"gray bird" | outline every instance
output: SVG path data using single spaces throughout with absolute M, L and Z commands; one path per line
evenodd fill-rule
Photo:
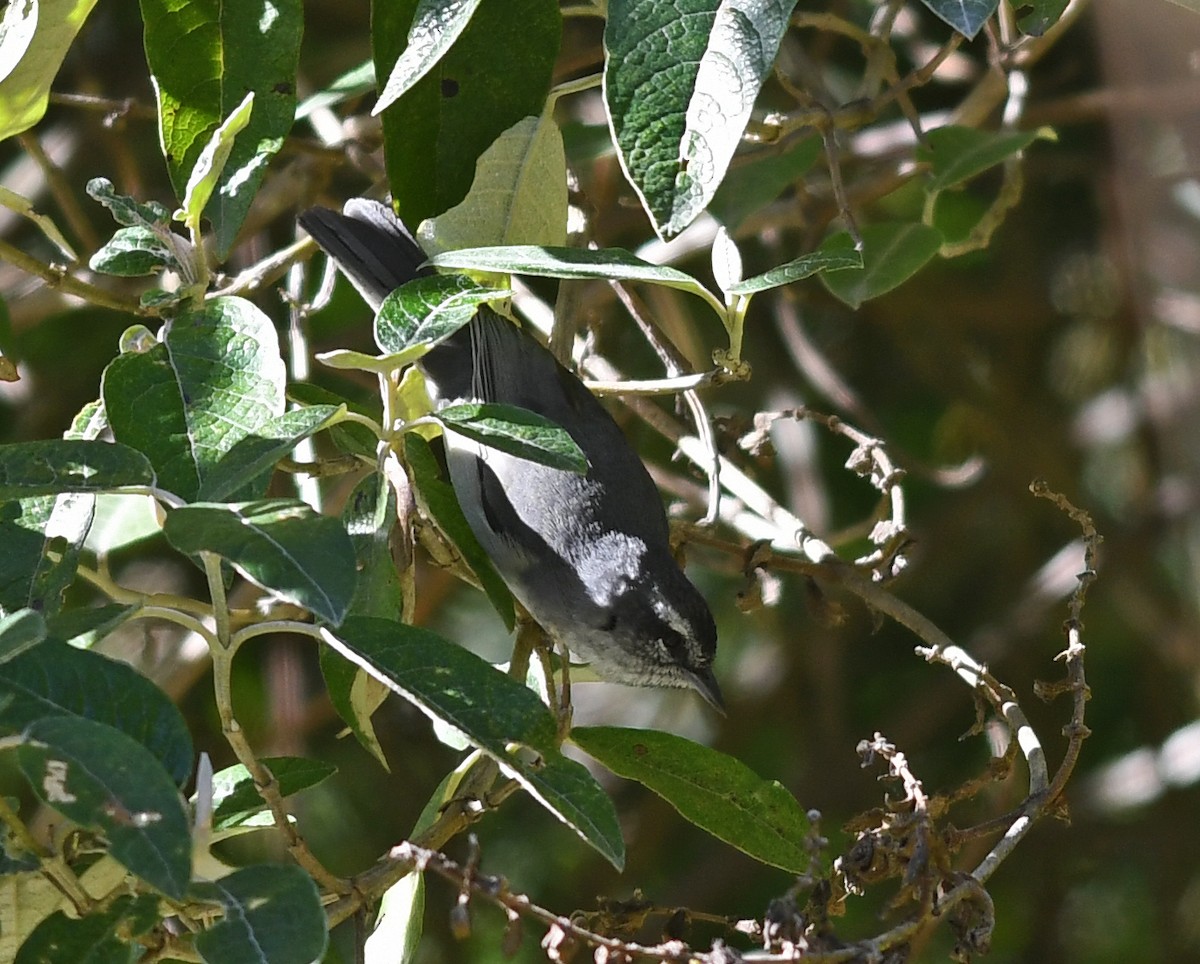
M 717 632 L 708 605 L 670 554 L 668 521 L 656 485 L 613 419 L 581 382 L 532 337 L 485 305 L 468 325 L 429 352 L 420 362 L 439 399 L 493 402 L 529 409 L 564 428 L 589 460 L 585 476 L 518 458 L 447 433 L 446 446 L 451 482 L 471 529 L 513 594 L 545 630 L 608 681 L 643 686 L 692 687 L 719 711 L 724 705 L 712 668 Z M 366 199 L 349 200 L 342 214 L 316 207 L 301 215 L 300 224 L 333 259 L 375 311 L 390 292 L 423 272 L 424 252 L 387 205 Z

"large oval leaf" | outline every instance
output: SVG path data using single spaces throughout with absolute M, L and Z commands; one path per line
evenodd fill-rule
M 810 856 L 804 846 L 809 824 L 805 811 L 779 782 L 764 780 L 735 758 L 678 736 L 662 732 L 615 727 L 576 727 L 571 731 L 570 740 L 615 773 L 642 783 L 676 808 L 689 821 L 762 862 L 797 873 L 808 867 Z
M 157 485 L 186 501 L 195 500 L 219 462 L 241 442 L 261 431 L 269 432 L 274 420 L 284 413 L 284 386 L 286 375 L 273 322 L 253 304 L 240 298 L 221 298 L 208 301 L 202 309 L 174 317 L 162 340 L 146 351 L 124 353 L 111 362 L 104 373 L 102 387 L 105 408 L 116 439 L 146 454 L 157 473 Z
M 884 223 L 869 226 L 862 230 L 862 267 L 841 269 L 820 275 L 822 281 L 832 293 L 852 308 L 858 308 L 863 302 L 879 296 L 897 287 L 913 275 L 936 255 L 942 242 L 942 236 L 936 229 L 920 223 Z M 848 234 L 843 232 L 826 239 L 819 251 L 850 253 L 854 244 Z
M 145 748 L 178 785 L 186 781 L 193 768 L 193 748 L 190 734 L 182 715 L 164 692 L 130 666 L 91 651 L 78 649 L 56 640 L 50 640 L 7 661 L 0 673 L 0 731 L 16 732 L 40 719 L 52 717 L 83 718 L 113 727 Z
M 624 864 L 624 845 L 613 804 L 584 766 L 563 756 L 556 745 L 557 725 L 551 713 L 532 691 L 475 655 L 425 630 L 380 618 L 347 617 L 335 636 L 327 634 L 328 641 L 344 656 L 369 671 L 428 715 L 461 731 L 472 744 L 496 759 L 548 810 L 574 830 L 619 870 Z M 520 747 L 535 751 L 541 759 L 532 760 Z
M 661 237 L 677 235 L 707 206 L 724 176 L 764 80 L 769 76 L 794 3 L 783 0 L 695 0 L 686 4 L 665 3 L 660 0 L 609 0 L 605 34 L 606 60 L 604 90 L 612 131 L 624 169 Z
M 305 871 L 293 865 L 258 865 L 240 869 L 214 882 L 195 885 L 192 892 L 195 897 L 219 904 L 224 910 L 224 918 L 196 936 L 195 946 L 202 959 L 210 964 L 245 962 L 249 964 L 309 964 L 322 959 L 328 942 L 328 933 L 317 887 Z
M 178 790 L 158 761 L 139 743 L 110 726 L 82 718 L 54 717 L 35 721 L 25 731 L 18 753 L 21 769 L 36 794 L 44 803 L 82 826 L 95 829 L 105 836 L 112 856 L 134 874 L 174 899 L 182 899 L 191 876 L 191 844 L 187 819 Z
M 483 0 L 449 48 L 424 75 L 382 113 L 388 179 L 399 216 L 411 225 L 458 205 L 470 188 L 478 159 L 503 131 L 524 117 L 541 113 L 549 89 L 561 33 L 561 17 L 557 0 Z M 395 0 L 373 5 L 372 36 L 377 77 L 389 77 L 409 42 L 409 32 L 420 0 Z M 438 32 L 444 36 L 461 28 L 461 19 L 450 18 Z M 445 46 L 430 39 L 430 46 Z
M 254 95 L 254 110 L 245 129 L 239 134 L 217 183 L 214 199 L 205 212 L 215 227 L 218 256 L 223 257 L 232 245 L 265 173 L 267 160 L 278 150 L 292 125 L 296 104 L 296 75 L 303 21 L 302 0 L 239 0 L 233 4 L 217 0 L 141 0 L 146 54 L 158 99 L 160 139 L 176 194 L 182 198 L 196 162 L 214 132 L 251 91 Z
M 154 470 L 144 454 L 126 445 L 83 439 L 51 439 L 0 445 L 0 501 L 71 492 L 96 492 L 130 486 L 149 486 L 155 484 Z

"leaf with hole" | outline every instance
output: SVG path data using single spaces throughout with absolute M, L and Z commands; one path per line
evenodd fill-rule
M 34 721 L 24 731 L 18 753 L 20 767 L 33 790 L 45 804 L 84 827 L 98 831 L 107 840 L 109 852 L 132 873 L 173 899 L 182 899 L 191 876 L 190 832 L 183 802 L 171 777 L 145 747 L 115 728 L 83 718 L 50 717 Z

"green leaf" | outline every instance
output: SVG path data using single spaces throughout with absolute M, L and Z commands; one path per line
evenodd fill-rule
M 47 634 L 50 638 L 70 644 L 75 648 L 88 649 L 126 621 L 137 612 L 138 606 L 112 603 L 101 606 L 65 609 L 47 621 Z
M 973 39 L 988 18 L 994 14 L 999 4 L 999 0 L 922 0 L 926 7 L 948 24 L 969 39 Z
M 397 523 L 395 497 L 382 472 L 372 472 L 358 483 L 347 499 L 342 512 L 342 521 L 354 547 L 358 581 L 350 610 L 350 614 L 377 616 L 392 619 L 401 619 L 403 595 L 399 574 L 392 557 L 391 539 Z
M 90 197 L 105 206 L 118 224 L 127 227 L 141 227 L 149 229 L 168 226 L 171 221 L 171 212 L 163 205 L 153 201 L 142 203 L 129 196 L 117 194 L 111 181 L 105 178 L 94 178 L 88 181 L 85 190 Z
M 863 302 L 881 295 L 902 284 L 935 256 L 941 245 L 941 234 L 935 229 L 919 223 L 884 223 L 869 226 L 862 230 L 863 247 L 862 254 L 863 267 L 844 269 L 819 275 L 829 291 L 852 308 L 858 308 Z M 849 253 L 854 249 L 849 234 L 842 232 L 826 239 L 819 251 Z
M 551 116 L 545 112 L 537 117 L 525 117 L 506 130 L 479 158 L 471 187 L 463 201 L 443 214 L 420 225 L 417 238 L 428 253 L 485 245 L 530 244 L 565 245 L 568 206 L 566 165 L 562 134 Z
M 193 765 L 193 749 L 190 733 L 178 709 L 163 691 L 127 664 L 52 639 L 5 662 L 0 681 L 0 731 L 16 732 L 40 719 L 54 717 L 85 719 L 112 727 L 144 748 L 177 785 L 189 779 Z
M 931 176 L 926 188 L 932 192 L 954 187 L 1003 162 L 1029 145 L 1040 135 L 1037 131 L 1010 131 L 988 132 L 960 126 L 946 126 L 927 133 L 927 144 L 918 149 L 917 158 L 931 165 Z
M 609 0 L 605 32 L 606 60 L 604 90 L 610 121 L 623 167 L 661 238 L 676 235 L 707 207 L 718 188 L 741 137 L 762 84 L 770 73 L 794 4 L 783 0 L 695 0 L 686 4 L 663 3 L 658 0 Z
M 479 5 L 480 0 L 418 0 L 409 32 L 407 45 L 393 68 L 372 112 L 378 115 L 412 88 L 415 83 L 427 74 L 450 49 L 466 27 Z
M 20 766 L 36 795 L 47 805 L 79 824 L 99 831 L 108 842 L 109 852 L 128 870 L 173 899 L 182 899 L 191 875 L 191 854 L 188 822 L 177 788 L 160 764 L 143 746 L 115 728 L 83 718 L 52 717 L 35 721 L 25 731 L 18 752 Z
M 1024 0 L 1017 9 L 1025 9 L 1017 18 L 1017 24 L 1020 30 L 1029 36 L 1042 36 L 1047 29 L 1058 21 L 1070 0 Z M 1173 0 L 1194 10 L 1200 11 L 1200 0 Z
M 707 209 L 731 231 L 735 231 L 745 220 L 758 213 L 804 174 L 821 154 L 823 145 L 820 136 L 810 136 L 790 145 L 781 153 L 776 150 L 764 150 L 732 163 Z
M 301 501 L 280 499 L 245 503 L 217 504 L 199 503 L 175 509 L 168 514 L 163 529 L 169 543 L 183 553 L 211 552 L 228 560 L 248 581 L 306 608 L 319 617 L 335 624 L 341 622 L 353 597 L 356 581 L 354 549 L 340 521 L 317 513 Z
M 252 777 L 243 765 L 239 764 L 222 770 L 213 776 L 213 800 L 212 829 L 218 831 L 233 828 L 243 824 L 251 816 L 267 809 L 267 805 L 256 788 Z M 286 797 L 319 784 L 337 772 L 337 767 L 322 761 L 295 757 L 262 757 L 260 762 L 267 766 L 277 782 L 280 795 Z
M 391 537 L 397 522 L 395 497 L 383 474 L 375 471 L 363 478 L 351 493 L 342 512 L 342 520 L 354 546 L 357 561 L 358 583 L 350 609 L 350 615 L 376 616 L 399 621 L 403 610 L 403 586 L 391 552 Z M 387 760 L 370 719 L 389 693 L 388 689 L 363 670 L 348 661 L 329 647 L 321 647 L 320 664 L 330 699 L 339 715 L 350 728 L 361 745 L 377 759 L 384 768 L 388 768 Z
M 63 590 L 73 581 L 78 559 L 80 540 L 90 516 L 85 516 L 83 510 L 91 508 L 89 495 L 66 494 L 0 502 L 0 544 L 5 548 L 0 554 L 0 610 L 10 612 L 28 607 L 51 615 L 61 608 Z
M 415 957 L 422 933 L 425 907 L 425 894 L 424 875 L 413 870 L 388 888 L 382 897 L 374 929 L 366 940 L 365 961 L 387 961 L 391 964 L 411 964 Z
M 146 351 L 128 352 L 111 361 L 101 382 L 104 402 L 115 438 L 146 454 L 156 471 L 158 486 L 185 501 L 195 500 L 218 463 L 241 441 L 264 430 L 283 414 L 285 371 L 274 326 L 269 318 L 253 304 L 240 298 L 221 298 L 207 301 L 201 309 L 175 317 L 166 328 L 162 341 Z
M 443 252 L 430 259 L 430 264 L 440 268 L 524 274 L 534 276 L 570 279 L 607 279 L 648 282 L 682 290 L 710 299 L 712 295 L 694 278 L 670 266 L 654 265 L 621 248 L 611 248 L 595 250 L 579 248 L 523 245 L 484 247 Z
M 108 555 L 126 546 L 157 535 L 161 530 L 162 510 L 157 501 L 150 495 L 132 494 L 101 494 L 96 497 L 96 507 L 93 523 L 87 534 L 84 545 L 86 549 L 99 555 Z
M 0 445 L 0 501 L 63 493 L 90 493 L 130 486 L 152 486 L 155 482 L 155 475 L 150 463 L 143 454 L 125 445 L 92 440 L 56 439 Z
M 0 142 L 37 124 L 45 113 L 51 86 L 70 46 L 95 4 L 95 0 L 28 0 L 8 3 L 0 23 Z
M 557 0 L 483 0 L 453 45 L 427 73 L 382 113 L 388 181 L 399 214 L 406 223 L 417 224 L 458 204 L 465 197 L 475 174 L 477 160 L 502 133 L 525 116 L 541 114 L 549 89 L 561 34 L 561 17 Z M 375 0 L 372 12 L 372 35 L 376 73 L 380 78 L 389 76 L 406 47 L 419 0 Z
M 515 612 L 511 593 L 473 533 L 454 492 L 452 485 L 441 478 L 436 459 L 428 442 L 417 433 L 407 433 L 404 438 L 405 457 L 419 501 L 441 531 L 449 538 L 475 574 L 489 600 L 509 631 L 515 627 Z
M 729 293 L 745 295 L 784 286 L 822 272 L 839 270 L 847 268 L 861 268 L 863 264 L 861 255 L 851 249 L 847 251 L 819 250 L 811 252 L 761 274 L 742 281 L 729 289 Z
M 329 647 L 321 647 L 319 655 L 319 662 L 329 698 L 338 714 L 364 749 L 387 771 L 390 767 L 373 725 L 372 717 L 390 691 L 373 676 Z
M 327 109 L 352 98 L 361 96 L 375 89 L 376 85 L 374 65 L 370 61 L 366 61 L 340 75 L 325 88 L 309 96 L 297 108 L 294 120 L 299 121 L 319 110 Z
M 371 405 L 362 404 L 354 400 L 358 397 L 354 392 L 346 396 L 309 382 L 289 384 L 287 391 L 288 399 L 303 406 L 331 405 L 336 407 L 344 405 L 348 410 L 380 422 L 381 418 L 380 404 L 377 396 L 371 396 Z M 336 423 L 329 428 L 329 436 L 341 451 L 375 460 L 378 442 L 376 436 L 367 426 L 349 420 Z
M 80 554 L 94 518 L 96 497 L 89 493 L 63 493 L 58 495 L 22 500 L 9 504 L 9 508 L 19 509 L 21 516 L 13 542 L 3 542 L 6 551 L 0 555 L 6 563 L 2 568 L 5 576 L 13 577 L 12 590 L 21 593 L 19 605 L 28 605 L 50 616 L 62 610 L 64 594 L 75 580 Z M 0 596 L 6 604 L 12 599 L 7 587 Z M 0 585 L 10 586 L 9 579 L 0 577 Z M 1 524 L 0 539 L 9 525 Z M 12 567 L 24 564 L 24 568 L 14 572 Z
M 764 780 L 735 758 L 692 741 L 668 733 L 619 727 L 575 727 L 569 736 L 572 742 L 618 775 L 638 781 L 663 798 L 692 823 L 764 863 L 796 873 L 808 868 L 810 856 L 804 845 L 810 825 L 805 811 L 779 782 Z
M 69 917 L 60 910 L 43 919 L 22 944 L 12 964 L 113 964 L 132 963 L 143 958 L 145 948 L 134 940 L 150 930 L 159 921 L 158 898 L 151 894 L 135 895 L 123 894 L 108 905 L 96 908 L 83 917 Z
M 199 232 L 200 220 L 230 157 L 237 137 L 249 124 L 254 102 L 254 91 L 249 91 L 243 99 L 212 133 L 197 158 L 186 183 L 178 217 L 194 232 Z
M 299 442 L 321 430 L 344 411 L 341 407 L 325 406 L 306 406 L 270 419 L 253 433 L 242 438 L 213 466 L 211 472 L 201 485 L 198 497 L 208 501 L 221 500 L 236 492 L 244 492 L 249 488 L 254 496 L 262 493 L 253 490 L 253 483 L 258 480 L 280 460 L 291 453 Z
M 0 184 L 0 205 L 36 224 L 44 236 L 51 241 L 69 263 L 74 263 L 80 259 L 61 232 L 52 218 L 38 212 L 32 201 Z M 11 348 L 11 330 L 6 330 L 0 340 L 0 349 Z M 0 58 L 3 58 L 4 39 L 0 36 Z M 0 32 L 4 29 L 0 22 Z M 4 84 L 0 77 L 0 87 Z M 11 5 L 5 14 L 12 10 Z
M 239 869 L 215 882 L 196 884 L 191 891 L 195 898 L 219 904 L 224 908 L 224 918 L 196 936 L 195 949 L 207 964 L 228 964 L 232 962 L 256 962 L 275 964 L 309 964 L 322 959 L 328 943 L 326 922 L 316 885 L 304 870 L 294 865 L 257 865 Z
M 0 617 L 0 666 L 18 657 L 44 640 L 47 634 L 45 620 L 41 613 L 32 609 L 23 609 Z M 0 718 L 4 711 L 0 707 Z M 0 691 L 4 685 L 0 683 Z
M 379 308 L 374 327 L 375 341 L 381 350 L 395 357 L 400 353 L 411 355 L 419 348 L 426 350 L 444 340 L 471 321 L 480 305 L 510 297 L 512 292 L 480 284 L 462 275 L 435 275 L 416 278 L 390 293 Z
M 165 268 L 178 268 L 178 262 L 173 249 L 163 241 L 155 230 L 139 226 L 119 228 L 110 240 L 89 259 L 89 268 L 94 271 L 122 277 L 135 277 L 153 274 Z
M 562 756 L 556 745 L 557 727 L 552 714 L 530 690 L 475 655 L 427 631 L 392 621 L 367 617 L 349 617 L 334 636 L 325 635 L 330 644 L 349 659 L 367 669 L 432 718 L 457 728 L 477 747 L 496 759 L 546 808 L 575 831 L 619 870 L 624 864 L 624 846 L 612 802 L 584 767 Z M 540 760 L 531 760 L 520 749 L 521 745 L 540 754 Z
M 583 474 L 588 470 L 587 458 L 566 430 L 540 415 L 525 409 L 496 403 L 464 403 L 440 409 L 433 415 L 446 429 L 486 446 L 547 466 Z
M 290 130 L 296 109 L 295 83 L 303 21 L 302 0 L 239 0 L 233 4 L 216 0 L 141 0 L 146 53 L 158 99 L 160 141 L 177 195 L 182 197 L 200 154 L 216 130 L 250 92 L 254 94 L 253 113 L 245 130 L 238 136 L 216 186 L 216 197 L 204 211 L 215 228 L 217 256 L 222 259 L 231 247 L 264 174 L 266 165 Z

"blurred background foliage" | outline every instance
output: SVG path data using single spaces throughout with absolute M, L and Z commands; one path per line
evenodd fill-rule
M 1200 961 L 1200 618 L 1196 594 L 1200 539 L 1200 16 L 1160 0 L 1097 0 L 1030 73 L 1023 126 L 1053 125 L 1058 137 L 1026 151 L 1023 197 L 984 251 L 932 264 L 903 286 L 853 312 L 813 281 L 755 301 L 746 330 L 753 381 L 709 393 L 710 406 L 736 430 L 756 411 L 805 406 L 836 413 L 883 438 L 909 474 L 905 487 L 914 546 L 895 592 L 933 619 L 1019 693 L 1054 762 L 1061 756 L 1065 703 L 1042 705 L 1031 696 L 1034 680 L 1058 678 L 1065 600 L 1082 560 L 1074 526 L 1026 488 L 1038 476 L 1093 513 L 1106 544 L 1085 615 L 1091 737 L 1068 795 L 1070 821 L 1043 822 L 990 881 L 998 922 L 989 961 Z M 959 739 L 975 719 L 971 695 L 953 675 L 913 656 L 914 638 L 848 598 L 826 597 L 800 578 L 784 576 L 776 603 L 741 613 L 734 602 L 743 580 L 730 559 L 693 546 L 688 565 L 717 611 L 722 644 L 716 668 L 729 704 L 728 719 L 716 720 L 688 695 L 581 685 L 575 721 L 659 726 L 713 743 L 821 811 L 833 858 L 849 841 L 839 827 L 880 798 L 874 770 L 860 770 L 854 745 L 878 730 L 902 748 L 929 790 L 949 788 L 983 769 L 989 752 L 980 738 Z M 250 644 L 239 662 L 238 716 L 263 754 L 311 754 L 337 763 L 339 774 L 294 802 L 313 849 L 335 873 L 354 873 L 404 836 L 454 757 L 416 710 L 392 698 L 376 719 L 391 773 L 340 733 L 308 642 L 273 638 Z M 643 787 L 612 783 L 630 854 L 620 876 L 535 804 L 519 795 L 478 827 L 485 867 L 560 913 L 640 891 L 658 905 L 753 918 L 791 882 L 692 827 Z M 89 252 L 105 238 L 107 214 L 82 200 L 76 213 L 58 207 L 98 174 L 143 200 L 172 197 L 157 145 L 137 12 L 132 4 L 99 4 L 72 50 L 54 90 L 131 101 L 113 118 L 56 97 L 39 127 L 0 146 L 2 182 L 64 218 Z M 0 385 L 0 439 L 55 437 L 91 398 L 128 317 L 68 302 L 40 283 L 0 263 L 7 353 L 20 361 L 22 380 Z M 865 517 L 875 494 L 842 466 L 850 446 L 808 423 L 778 423 L 774 461 L 761 469 L 782 499 L 823 536 Z M 370 166 L 300 141 L 286 145 L 236 256 L 248 263 L 293 240 L 296 210 L 364 191 Z M 652 237 L 613 156 L 596 156 L 596 117 L 584 99 L 560 109 L 569 155 L 601 243 L 636 248 Z M 213 712 L 203 654 L 182 652 L 167 628 L 139 630 L 104 646 L 136 662 L 181 702 L 197 741 L 219 768 L 233 762 Z M 367 56 L 369 8 L 365 2 L 309 0 L 301 65 L 303 98 Z M 502 626 L 477 595 L 433 570 L 422 571 L 419 620 L 497 660 L 508 647 Z M 847 159 L 843 173 L 861 223 L 920 215 L 920 192 L 888 189 L 885 174 L 910 146 L 884 141 Z M 737 233 L 750 274 L 796 255 L 812 200 L 802 179 Z M 432 882 L 422 960 L 500 960 L 501 914 L 479 907 L 472 938 L 456 945 L 444 924 L 455 893 Z M 651 367 L 610 291 L 597 283 L 578 293 L 584 322 L 595 326 L 600 349 L 631 374 Z M 858 48 L 825 34 L 806 32 L 787 50 L 835 91 L 862 70 Z M 312 324 L 313 349 L 369 344 L 369 314 L 347 288 Z M 719 334 L 674 292 L 643 292 L 660 321 L 700 364 Z M 127 584 L 173 586 L 195 578 L 150 540 L 115 559 L 117 576 Z M 954 71 L 976 69 L 987 48 L 981 38 L 953 55 L 942 78 L 913 94 L 922 113 L 952 107 L 964 93 Z M 556 80 L 595 70 L 599 21 L 568 18 Z M 897 32 L 913 44 L 943 41 L 946 28 L 911 4 Z M 1024 797 L 1022 768 L 986 793 L 976 818 L 1004 811 Z M 883 899 L 850 900 L 842 935 L 877 933 Z M 968 220 L 997 189 L 985 177 L 951 200 Z M 43 242 L 24 222 L 0 211 L 0 235 L 31 250 Z M 57 164 L 67 190 L 51 194 L 34 152 Z M 856 18 L 859 2 L 801 3 Z M 706 247 L 677 263 L 705 278 Z M 924 949 L 928 960 L 946 955 L 944 932 Z M 269 292 L 258 303 L 281 319 L 282 304 Z M 371 128 L 364 124 L 360 149 L 370 158 Z M 529 935 L 521 959 L 541 958 Z

